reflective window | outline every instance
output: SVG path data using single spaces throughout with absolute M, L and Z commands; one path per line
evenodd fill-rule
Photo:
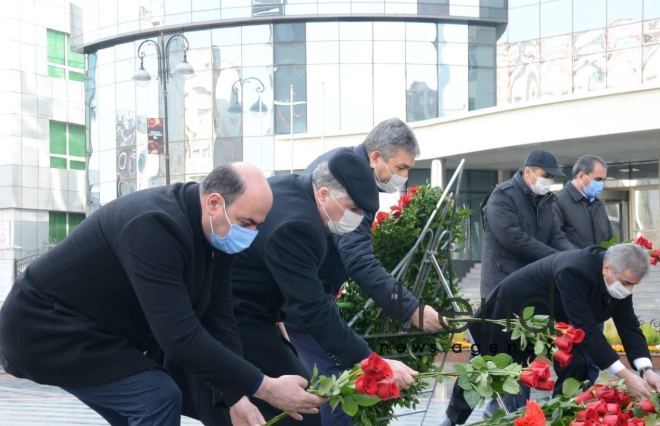
M 437 42 L 444 42 L 467 43 L 468 39 L 468 28 L 466 25 L 450 24 L 438 24 L 437 29 Z
M 461 65 L 468 65 L 468 44 L 448 43 L 438 43 L 437 49 L 438 51 L 438 64 Z
M 406 68 L 402 61 L 398 64 L 374 64 L 374 75 L 373 79 L 374 91 L 373 95 L 374 113 L 373 123 L 376 123 L 392 117 L 403 117 L 406 111 Z
M 277 67 L 275 74 L 274 100 L 283 104 L 275 105 L 275 134 L 291 133 L 290 119 L 291 103 L 293 101 L 293 133 L 306 133 L 306 75 L 304 66 L 285 66 L 283 67 Z M 293 91 L 293 97 L 291 97 L 291 91 Z
M 404 22 L 383 21 L 381 22 L 373 22 L 373 40 L 384 40 L 403 41 L 405 37 L 406 33 L 406 26 Z
M 604 52 L 605 50 L 605 29 L 600 29 L 598 30 L 593 30 L 581 33 L 575 33 L 573 37 L 574 56 L 578 56 Z
M 526 40 L 535 39 L 539 37 L 539 4 L 515 8 L 510 5 L 509 12 L 509 42 L 516 42 Z
M 417 8 L 420 15 L 449 15 L 449 0 L 418 0 Z
M 656 0 L 644 0 L 643 7 L 643 16 L 644 20 L 660 18 L 660 2 Z
M 607 28 L 607 45 L 608 50 L 612 50 L 637 47 L 641 46 L 642 42 L 642 22 L 635 23 Z
M 340 95 L 341 126 L 342 130 L 360 130 L 364 131 L 371 127 L 373 122 L 373 76 L 372 65 L 366 64 L 342 64 L 340 66 L 340 80 L 341 84 Z
M 326 65 L 307 65 L 308 119 L 308 132 L 315 134 L 323 134 L 340 131 L 340 98 L 339 65 L 335 63 Z
M 489 46 L 469 45 L 468 49 L 468 53 L 469 65 L 479 67 L 495 67 L 495 50 L 494 46 Z
M 495 70 L 492 68 L 485 68 L 471 67 L 469 70 L 469 78 L 468 87 L 469 91 L 468 108 L 469 110 L 473 110 L 493 106 L 495 105 Z
M 408 22 L 406 24 L 406 41 L 430 41 L 435 42 L 437 35 L 437 25 L 430 23 Z
M 595 29 L 604 28 L 606 25 L 606 2 L 602 0 L 581 0 L 573 2 L 573 31 L 576 32 Z
M 256 25 L 252 26 L 246 26 L 242 27 L 242 43 L 245 44 L 264 43 L 268 43 L 272 42 L 272 33 L 270 25 Z
M 438 116 L 438 87 L 437 80 L 438 76 L 437 67 L 434 65 L 408 65 L 406 69 L 406 103 L 407 107 L 406 116 L 406 121 L 410 122 L 432 118 Z
M 379 63 L 402 64 L 405 60 L 405 42 L 401 41 L 373 41 L 373 63 Z
M 656 44 L 660 43 L 660 19 L 654 20 L 648 21 L 643 23 L 643 35 L 644 45 L 649 45 Z
M 341 41 L 352 40 L 372 40 L 372 22 L 340 22 L 339 26 L 339 33 Z
M 571 94 L 572 89 L 572 60 L 568 57 L 567 59 L 549 60 L 541 63 L 540 68 L 541 97 L 548 96 L 559 96 Z
M 439 92 L 438 115 L 441 116 L 457 112 L 467 111 L 468 107 L 468 66 L 458 66 L 438 65 L 438 84 Z
M 604 89 L 606 84 L 606 65 L 605 54 L 594 54 L 575 58 L 573 66 L 573 92 L 583 92 Z
M 211 30 L 212 45 L 216 46 L 232 46 L 241 45 L 241 39 L 242 35 L 241 27 L 230 27 L 226 28 L 219 28 Z
M 542 38 L 567 34 L 571 33 L 572 29 L 572 0 L 555 0 L 553 1 L 541 2 L 540 7 L 540 36 Z
M 508 77 L 510 98 L 512 102 L 531 101 L 538 99 L 540 88 L 540 67 L 538 63 L 532 63 L 530 64 L 523 64 L 509 68 L 509 75 Z
M 306 37 L 307 41 L 316 41 L 339 40 L 339 22 L 308 22 L 306 25 Z
M 307 60 L 307 64 L 335 64 L 339 63 L 339 41 L 315 41 L 313 42 L 307 42 L 307 49 L 306 54 Z
M 607 0 L 607 22 L 608 26 L 623 24 L 625 23 L 641 21 L 642 17 L 642 0 Z
M 655 83 L 660 82 L 660 44 L 653 45 L 644 47 L 643 54 L 643 83 Z
M 621 88 L 639 85 L 642 81 L 642 52 L 641 48 L 631 48 L 608 53 L 607 58 L 607 88 Z
M 540 43 L 540 59 L 543 61 L 561 59 L 570 59 L 572 56 L 572 35 L 569 34 L 542 39 Z
M 340 63 L 372 63 L 372 51 L 373 43 L 370 41 L 348 41 L 340 40 Z
M 493 27 L 475 26 L 473 25 L 468 27 L 468 42 L 471 43 L 483 44 L 494 45 L 496 42 L 496 29 Z
M 438 54 L 436 44 L 433 42 L 427 41 L 425 42 L 409 41 L 406 44 L 406 63 L 411 64 L 436 64 L 438 59 Z

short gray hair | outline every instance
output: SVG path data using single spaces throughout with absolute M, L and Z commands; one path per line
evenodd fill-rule
M 346 197 L 347 195 L 346 189 L 338 182 L 329 170 L 328 162 L 325 161 L 318 164 L 312 173 L 312 181 L 315 188 L 326 187 L 332 191 L 338 198 Z
M 597 163 L 601 164 L 607 171 L 607 163 L 601 158 L 595 155 L 582 155 L 576 162 L 573 167 L 572 171 L 572 175 L 574 178 L 581 172 L 588 174 L 592 173 L 595 168 L 595 164 Z
M 419 156 L 420 152 L 418 142 L 411 128 L 398 118 L 392 118 L 383 121 L 376 125 L 367 136 L 364 142 L 364 146 L 368 153 L 375 151 L 380 151 L 386 161 L 394 155 L 401 149 L 404 150 L 415 158 Z
M 205 194 L 218 193 L 224 197 L 226 208 L 239 196 L 244 193 L 245 189 L 244 182 L 234 168 L 229 164 L 225 164 L 216 168 L 209 173 L 200 185 L 200 192 Z
M 620 273 L 627 269 L 631 271 L 635 276 L 641 280 L 649 271 L 649 256 L 647 252 L 637 244 L 631 243 L 623 243 L 610 246 L 605 254 L 604 260 L 610 263 L 612 270 L 616 273 Z

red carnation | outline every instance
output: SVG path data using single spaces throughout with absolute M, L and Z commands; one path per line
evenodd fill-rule
M 582 343 L 585 337 L 585 331 L 579 328 L 573 328 L 573 327 L 567 331 L 566 334 L 566 338 L 570 339 L 574 344 L 578 344 Z
M 375 353 L 371 353 L 368 358 L 367 358 L 360 363 L 363 372 L 367 375 L 371 376 L 378 382 L 384 379 L 393 377 L 393 373 L 388 363 L 382 359 L 379 355 Z
M 556 337 L 554 342 L 558 349 L 563 351 L 569 354 L 572 350 L 573 345 L 573 341 L 571 340 L 567 337 Z
M 528 400 L 527 403 L 524 417 L 515 420 L 514 423 L 515 426 L 546 426 L 546 421 L 545 416 L 540 405 L 533 400 Z
M 557 350 L 553 355 L 554 360 L 558 362 L 561 367 L 565 367 L 571 363 L 573 355 L 569 353 L 565 352 L 561 350 Z
M 655 413 L 656 411 L 655 407 L 651 401 L 647 399 L 645 400 L 644 400 L 639 403 L 639 407 L 646 413 Z
M 399 388 L 397 384 L 394 380 L 390 379 L 379 383 L 378 382 L 377 395 L 383 401 L 391 399 L 396 399 L 400 397 L 400 393 Z
M 372 396 L 376 395 L 378 390 L 378 384 L 376 379 L 372 376 L 364 374 L 357 377 L 355 381 L 355 388 L 357 392 Z
M 638 238 L 634 240 L 634 243 L 639 245 L 649 250 L 651 250 L 653 249 L 652 244 L 649 240 L 642 236 L 639 236 Z

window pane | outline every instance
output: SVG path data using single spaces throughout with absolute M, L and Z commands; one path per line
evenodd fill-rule
M 274 24 L 274 36 L 273 38 L 275 42 L 284 42 L 305 41 L 305 23 L 289 23 L 285 24 Z
M 55 154 L 66 155 L 66 124 L 64 123 L 54 121 L 50 121 L 49 125 L 50 135 L 50 153 Z
M 71 71 L 69 71 L 69 80 L 74 81 L 84 82 L 84 74 L 82 73 Z
M 57 67 L 48 65 L 48 74 L 50 77 L 57 78 L 64 78 L 65 74 L 65 73 L 64 69 Z
M 275 65 L 296 65 L 298 64 L 303 65 L 306 63 L 305 58 L 305 43 L 299 43 L 275 43 L 274 47 Z
M 406 74 L 407 80 L 407 89 L 406 93 L 407 97 L 407 121 L 411 122 L 421 120 L 437 117 L 438 111 L 437 107 L 438 99 L 437 82 L 438 74 L 436 65 L 408 65 Z
M 50 157 L 50 166 L 51 168 L 62 169 L 67 169 L 67 162 L 65 158 L 57 157 Z
M 86 169 L 85 164 L 85 162 L 79 161 L 70 160 L 69 165 L 70 166 L 69 168 L 73 170 L 84 170 Z
M 68 54 L 67 62 L 69 66 L 70 66 L 82 69 L 84 68 L 84 55 L 73 51 L 70 47 L 70 36 L 67 34 L 66 38 Z
M 607 0 L 607 18 L 608 26 L 622 24 L 632 22 L 637 22 L 642 20 L 642 0 Z
M 48 61 L 52 63 L 64 64 L 65 46 L 65 34 L 63 33 L 48 30 L 47 34 L 48 50 Z
M 54 212 L 49 212 L 49 243 L 59 243 L 65 238 L 66 234 L 66 213 Z
M 74 213 L 70 213 L 68 214 L 69 224 L 68 230 L 70 234 L 85 218 L 85 214 Z
M 74 156 L 81 157 L 85 157 L 85 128 L 81 126 L 69 125 L 69 155 Z
M 606 25 L 606 2 L 601 0 L 582 0 L 573 2 L 573 31 L 576 32 L 593 29 L 604 28 Z
M 541 20 L 540 25 L 540 34 L 541 38 L 562 35 L 571 33 L 572 29 L 572 22 L 571 18 L 572 12 L 572 0 L 557 0 L 549 2 L 542 2 L 540 6 L 541 8 L 540 16 Z

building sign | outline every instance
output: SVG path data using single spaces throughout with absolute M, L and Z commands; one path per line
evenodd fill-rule
M 164 153 L 163 121 L 161 118 L 147 118 L 147 127 L 148 149 L 148 154 L 153 154 L 160 155 Z

